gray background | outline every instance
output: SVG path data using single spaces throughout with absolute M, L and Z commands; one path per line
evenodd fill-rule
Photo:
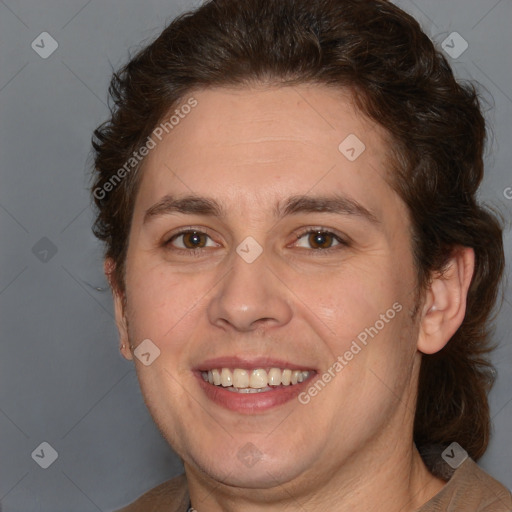
M 0 279 L 1 344 L 0 371 L 0 500 L 4 512 L 108 511 L 128 503 L 144 491 L 182 471 L 179 461 L 162 439 L 143 405 L 133 366 L 119 355 L 111 298 L 102 273 L 101 248 L 91 233 L 92 216 L 87 188 L 91 163 L 90 140 L 93 129 L 107 117 L 106 94 L 112 70 L 127 60 L 128 52 L 155 37 L 169 20 L 182 11 L 199 3 L 183 0 L 71 0 L 0 0 L 0 131 L 1 151 L 0 224 L 2 232 Z M 493 134 L 488 147 L 487 175 L 480 197 L 503 214 L 506 222 L 506 251 L 511 254 L 512 201 L 505 192 L 512 185 L 511 160 L 512 81 L 511 0 L 401 0 L 397 3 L 415 16 L 438 45 L 455 30 L 470 44 L 467 50 L 457 59 L 449 58 L 458 76 L 480 82 L 490 103 L 486 114 Z M 512 489 L 512 348 L 510 333 L 512 326 L 512 292 L 508 286 L 494 337 L 500 346 L 493 356 L 500 376 L 490 398 L 495 430 L 492 442 L 480 465 Z M 48 442 L 59 454 L 49 469 L 42 469 L 31 455 L 42 442 Z M 47 32 L 59 43 L 56 51 L 44 60 L 30 45 L 43 32 Z

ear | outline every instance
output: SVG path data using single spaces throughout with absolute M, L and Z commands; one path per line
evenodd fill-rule
M 466 298 L 473 274 L 475 258 L 473 249 L 466 247 L 456 247 L 443 272 L 434 276 L 425 297 L 422 313 L 417 347 L 419 351 L 425 354 L 432 354 L 437 352 L 445 346 L 463 322 L 466 310 Z
M 111 288 L 114 302 L 115 318 L 116 323 L 119 334 L 120 350 L 121 354 L 128 360 L 132 360 L 133 358 L 131 351 L 129 338 L 128 335 L 128 329 L 125 311 L 125 298 L 114 278 L 115 262 L 110 258 L 106 258 L 104 262 L 104 272 L 107 278 Z

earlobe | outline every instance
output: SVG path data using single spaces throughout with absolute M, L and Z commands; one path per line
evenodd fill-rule
M 474 269 L 474 252 L 472 248 L 464 247 L 456 247 L 443 272 L 434 276 L 426 293 L 421 319 L 417 347 L 420 352 L 427 354 L 432 354 L 437 352 L 445 346 L 463 322 L 466 310 L 466 300 Z
M 133 358 L 131 350 L 131 346 L 129 341 L 127 321 L 125 311 L 125 304 L 124 295 L 116 284 L 113 275 L 115 268 L 115 263 L 110 258 L 106 258 L 104 264 L 104 271 L 111 287 L 114 302 L 115 320 L 119 335 L 120 349 L 121 354 L 128 360 L 132 360 Z

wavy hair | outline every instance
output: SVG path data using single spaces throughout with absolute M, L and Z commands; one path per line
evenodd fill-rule
M 214 0 L 172 21 L 154 42 L 142 49 L 112 78 L 110 89 L 110 119 L 95 130 L 92 144 L 95 152 L 93 195 L 98 214 L 92 231 L 106 243 L 106 256 L 114 260 L 113 284 L 124 291 L 124 266 L 131 221 L 143 160 L 115 186 L 106 186 L 144 142 L 161 120 L 193 91 L 202 88 L 268 83 L 285 84 L 315 83 L 351 90 L 359 110 L 386 129 L 393 142 L 391 185 L 407 205 L 411 220 L 411 240 L 418 278 L 418 290 L 424 290 L 434 273 L 441 272 L 456 245 L 474 248 L 477 263 L 468 294 L 466 315 L 459 329 L 441 352 L 422 356 L 414 431 L 417 448 L 432 445 L 447 445 L 456 440 L 476 460 L 486 451 L 490 432 L 490 418 L 487 394 L 494 380 L 489 360 L 491 319 L 504 266 L 502 229 L 496 217 L 476 201 L 476 193 L 483 176 L 483 156 L 486 128 L 475 86 L 457 82 L 446 60 L 412 17 L 386 0 Z

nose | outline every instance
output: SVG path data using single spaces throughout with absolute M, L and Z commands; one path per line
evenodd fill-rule
M 252 263 L 248 263 L 237 254 L 234 254 L 231 268 L 216 288 L 208 306 L 208 315 L 211 323 L 225 330 L 233 330 L 243 332 L 253 331 L 261 327 L 270 328 L 286 325 L 292 319 L 292 309 L 289 303 L 289 291 L 269 265 L 264 253 Z

